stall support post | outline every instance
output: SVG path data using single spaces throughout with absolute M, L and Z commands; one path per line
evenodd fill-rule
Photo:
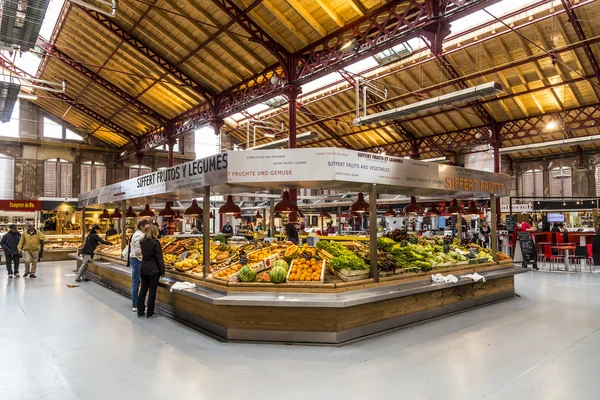
M 271 237 L 275 237 L 275 222 L 274 213 L 275 199 L 271 198 L 269 201 L 269 223 L 270 235 Z
M 456 219 L 456 228 L 457 234 L 459 241 L 462 241 L 462 218 L 461 214 L 457 214 Z
M 122 201 L 121 206 L 122 213 L 121 224 L 121 240 L 122 250 L 126 247 L 127 243 L 126 242 L 126 220 L 127 222 L 126 212 L 127 208 L 126 201 Z
M 86 229 L 87 227 L 85 221 L 85 211 L 86 213 L 85 207 L 82 207 L 81 212 L 81 225 L 82 239 L 82 243 L 85 244 L 86 233 Z
M 491 242 L 493 258 L 495 262 L 498 262 L 498 246 L 497 225 L 497 213 L 496 215 L 497 208 L 496 197 L 494 194 L 490 194 L 491 216 Z
M 371 277 L 378 283 L 379 277 L 377 266 L 377 197 L 376 184 L 370 184 L 369 205 L 369 221 L 370 243 L 370 263 Z
M 342 230 L 341 213 L 341 206 L 338 206 L 337 210 L 337 214 L 338 230 L 338 235 L 341 235 Z
M 203 277 L 204 281 L 210 273 L 210 186 L 206 186 L 204 191 L 203 204 L 202 224 L 203 246 Z

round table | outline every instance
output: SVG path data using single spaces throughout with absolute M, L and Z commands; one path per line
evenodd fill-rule
M 569 251 L 574 251 L 576 248 L 576 246 L 568 245 L 553 245 L 555 246 L 550 246 L 551 249 L 562 250 L 564 251 L 564 262 L 565 270 L 569 272 Z

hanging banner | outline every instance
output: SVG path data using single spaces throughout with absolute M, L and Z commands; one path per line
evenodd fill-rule
M 42 209 L 42 205 L 41 201 L 37 200 L 0 200 L 0 210 L 5 211 L 28 211 L 26 212 L 41 211 Z

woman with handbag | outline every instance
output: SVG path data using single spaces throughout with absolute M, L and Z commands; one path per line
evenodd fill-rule
M 136 312 L 138 311 L 137 307 L 140 282 L 140 270 L 142 259 L 141 241 L 143 237 L 147 227 L 151 223 L 147 220 L 143 219 L 138 221 L 137 228 L 130 240 L 129 245 L 126 249 L 127 254 L 123 256 L 127 258 L 132 270 L 132 284 L 131 288 L 132 312 Z
M 158 240 L 158 227 L 149 224 L 140 243 L 142 255 L 142 260 L 140 268 L 141 286 L 138 298 L 138 317 L 143 317 L 145 310 L 147 318 L 154 316 L 155 302 L 157 289 L 160 278 L 165 275 L 165 266 L 161 246 Z M 148 302 L 146 309 L 145 298 L 149 290 Z

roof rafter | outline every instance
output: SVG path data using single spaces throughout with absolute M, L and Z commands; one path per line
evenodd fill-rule
M 300 29 L 299 29 L 269 0 L 262 0 L 262 5 L 266 7 L 286 28 L 298 38 L 306 45 L 309 44 L 309 39 L 304 35 Z
M 286 0 L 294 10 L 300 14 L 308 23 L 310 26 L 322 36 L 326 36 L 327 32 L 315 18 L 302 6 L 298 0 Z
M 134 97 L 109 81 L 88 68 L 80 62 L 75 60 L 65 53 L 60 50 L 55 46 L 45 41 L 42 37 L 38 37 L 36 45 L 46 52 L 47 54 L 52 56 L 86 77 L 93 80 L 97 84 L 101 86 L 120 98 L 125 101 L 132 104 L 136 108 L 143 113 L 153 118 L 158 122 L 166 122 L 167 118 L 162 115 L 140 101 L 136 100 Z
M 339 27 L 343 27 L 345 24 L 345 22 L 341 17 L 335 10 L 328 2 L 328 0 L 316 0 L 317 4 L 326 12 Z
M 72 98 L 63 93 L 49 91 L 48 93 L 57 98 L 64 101 L 68 104 L 99 122 L 100 124 L 105 125 L 116 133 L 122 136 L 126 139 L 136 143 L 137 139 L 136 135 L 123 128 L 95 111 L 81 104 L 76 103 Z M 2 54 L 0 54 L 0 66 L 20 77 L 25 78 L 35 78 L 35 77 L 16 66 L 7 58 Z M 40 82 L 38 85 L 51 88 L 51 86 Z
M 186 85 L 200 94 L 206 99 L 212 98 L 215 94 L 205 89 L 200 83 L 179 69 L 172 63 L 136 37 L 124 27 L 117 23 L 114 19 L 95 11 L 73 3 L 69 3 L 74 7 L 77 7 L 85 13 L 91 18 L 110 32 L 122 40 L 130 45 L 172 75 L 181 81 Z

